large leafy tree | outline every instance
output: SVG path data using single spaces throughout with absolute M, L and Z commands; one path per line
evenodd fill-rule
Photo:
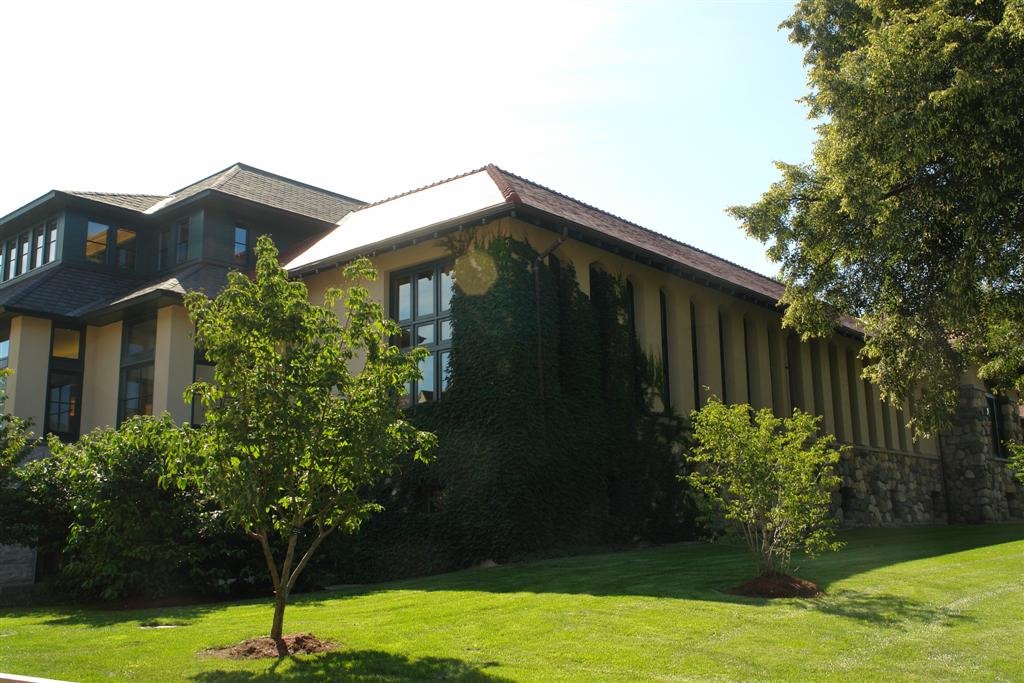
M 887 397 L 901 400 L 917 395 L 915 425 L 928 430 L 940 425 L 954 405 L 961 372 L 971 364 L 981 367 L 981 376 L 999 386 L 1024 389 L 1024 211 L 1024 4 L 1020 0 L 800 0 L 787 22 L 791 40 L 804 48 L 811 92 L 805 97 L 811 116 L 821 122 L 810 165 L 778 164 L 782 177 L 754 204 L 730 209 L 751 235 L 769 244 L 769 255 L 780 263 L 785 285 L 786 324 L 809 336 L 829 334 L 841 312 L 861 316 L 866 326 L 867 372 Z
M 268 237 L 261 237 L 256 247 L 257 265 L 254 279 L 233 272 L 225 289 L 213 299 L 194 291 L 184 301 L 196 326 L 195 344 L 215 366 L 213 383 L 196 383 L 189 389 L 206 407 L 206 424 L 194 445 L 169 460 L 168 477 L 183 483 L 191 481 L 220 505 L 228 517 L 261 545 L 275 592 L 275 609 L 270 636 L 281 643 L 285 607 L 291 589 L 323 540 L 337 529 L 353 532 L 368 515 L 380 508 L 363 496 L 369 486 L 393 470 L 400 455 L 410 452 L 422 460 L 433 445 L 434 437 L 405 421 L 397 400 L 405 385 L 417 376 L 421 349 L 405 355 L 389 343 L 400 332 L 365 287 L 356 284 L 326 291 L 323 307 L 310 302 L 305 284 L 291 281 L 277 262 L 278 252 Z M 343 272 L 350 281 L 373 279 L 376 275 L 369 263 L 360 259 Z M 332 310 L 339 301 L 344 307 L 344 323 Z

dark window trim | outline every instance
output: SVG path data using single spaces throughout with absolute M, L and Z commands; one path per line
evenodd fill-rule
M 51 325 L 50 332 L 49 353 L 44 416 L 44 433 L 54 433 L 61 441 L 69 442 L 77 440 L 80 436 L 84 377 L 84 364 L 86 331 L 84 327 L 77 326 Z M 77 378 L 76 391 L 74 395 L 76 410 L 72 418 L 69 431 L 63 432 L 53 429 L 51 423 L 51 399 L 52 379 L 55 373 L 66 375 L 72 375 Z M 77 331 L 79 335 L 78 359 L 58 358 L 52 354 L 57 328 Z
M 121 333 L 121 348 L 118 385 L 117 418 L 117 424 L 120 425 L 125 420 L 125 380 L 127 371 L 146 366 L 155 366 L 155 350 L 157 341 L 156 315 L 133 318 L 123 322 Z M 152 350 L 134 354 L 127 354 L 128 338 L 128 327 L 150 321 L 154 321 L 154 342 Z M 154 368 L 154 384 L 155 382 L 155 367 Z
M 443 365 L 442 357 L 451 353 L 452 339 L 442 340 L 441 333 L 443 322 L 452 320 L 451 309 L 441 310 L 442 294 L 441 283 L 443 270 L 454 268 L 454 260 L 449 258 L 426 262 L 389 273 L 389 315 L 404 329 L 409 329 L 409 345 L 400 347 L 405 351 L 414 347 L 413 341 L 417 326 L 430 323 L 434 324 L 435 343 L 422 345 L 431 350 L 431 361 L 434 365 L 435 389 L 431 401 L 440 398 L 447 390 L 444 385 L 445 369 Z M 426 270 L 434 270 L 433 294 L 435 305 L 433 314 L 418 314 L 418 289 L 416 285 L 416 275 Z M 398 279 L 409 276 L 410 292 L 410 318 L 398 319 Z M 410 402 L 419 394 L 419 381 L 413 381 L 410 390 Z

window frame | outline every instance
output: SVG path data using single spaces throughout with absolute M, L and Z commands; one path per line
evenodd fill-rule
M 155 351 L 157 343 L 157 316 L 151 315 L 124 321 L 122 325 L 120 362 L 119 371 L 117 414 L 117 424 L 120 425 L 126 418 L 126 392 L 127 376 L 129 372 L 150 367 L 151 382 L 155 384 Z M 129 329 L 133 326 L 153 322 L 153 348 L 140 352 L 128 353 L 129 337 Z M 149 396 L 151 404 L 155 394 L 154 387 L 151 387 Z M 142 398 L 148 394 L 139 394 L 136 398 Z M 153 414 L 139 412 L 131 415 Z
M 110 263 L 112 248 L 111 250 L 112 236 L 115 229 L 112 223 L 102 221 L 97 219 L 87 218 L 86 223 L 85 240 L 83 244 L 83 257 L 86 262 L 98 265 L 109 265 Z M 104 250 L 101 259 L 93 259 L 88 255 L 88 244 L 99 244 L 98 240 L 90 239 L 90 225 L 100 225 L 105 227 L 104 236 Z
M 85 328 L 78 326 L 52 325 L 50 333 L 49 364 L 47 376 L 44 417 L 44 433 L 52 433 L 65 442 L 76 441 L 80 436 L 84 377 Z M 69 430 L 57 430 L 52 421 L 52 390 L 59 385 L 53 384 L 56 376 L 72 377 L 75 381 L 72 386 L 71 403 L 74 408 L 74 413 L 70 415 Z M 73 331 L 78 334 L 77 358 L 59 357 L 54 355 L 54 345 L 58 329 Z
M 232 262 L 236 265 L 243 268 L 248 268 L 251 264 L 251 254 L 252 250 L 250 237 L 251 232 L 248 226 L 243 223 L 236 222 L 233 228 L 232 257 Z M 244 243 L 238 242 L 238 231 L 244 231 Z M 241 243 L 244 247 L 243 252 L 238 252 L 237 248 Z
M 430 398 L 421 397 L 420 379 L 412 381 L 402 399 L 404 407 L 435 401 L 443 397 L 450 387 L 450 357 L 452 346 L 452 334 L 445 340 L 442 336 L 444 323 L 453 321 L 450 295 L 448 299 L 448 308 L 443 309 L 444 294 L 442 285 L 444 272 L 451 273 L 452 293 L 455 287 L 454 262 L 453 258 L 423 263 L 389 273 L 389 315 L 407 335 L 408 343 L 403 343 L 403 335 L 392 342 L 405 352 L 422 345 L 431 352 L 428 362 L 432 364 L 434 384 Z M 432 295 L 434 302 L 432 313 L 420 314 L 418 276 L 428 271 L 432 273 Z M 400 280 L 409 278 L 409 318 L 399 318 L 399 292 Z M 417 327 L 433 325 L 434 340 L 430 343 L 414 344 Z

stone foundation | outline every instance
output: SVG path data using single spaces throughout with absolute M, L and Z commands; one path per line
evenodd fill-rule
M 838 468 L 843 482 L 834 496 L 833 507 L 841 524 L 848 527 L 909 525 L 914 524 L 938 524 L 947 522 L 947 508 L 942 476 L 941 462 L 938 458 L 915 454 L 896 453 L 858 447 L 845 451 Z
M 993 454 L 990 421 L 986 413 L 986 399 L 984 390 L 976 387 L 961 386 L 958 408 L 951 427 L 942 433 L 940 439 L 943 466 L 946 478 L 950 521 L 954 523 L 977 523 L 1024 519 L 1024 488 L 1009 469 L 1007 462 Z M 1015 412 L 1017 403 L 1007 402 L 1000 405 L 1002 431 L 1004 439 L 1021 441 L 1020 421 Z
M 33 586 L 35 575 L 36 554 L 34 550 L 20 546 L 12 546 L 0 545 L 0 595 L 4 595 L 29 591 Z

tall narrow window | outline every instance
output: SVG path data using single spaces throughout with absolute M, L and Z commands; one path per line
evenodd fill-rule
M 236 264 L 243 267 L 248 266 L 250 258 L 249 255 L 249 243 L 248 228 L 236 225 L 234 229 L 233 260 Z
M 88 261 L 101 264 L 106 263 L 108 244 L 109 240 L 110 226 L 90 220 L 87 225 L 87 229 L 85 251 L 85 256 Z
M 177 224 L 177 236 L 175 256 L 175 261 L 178 265 L 189 259 L 190 237 L 190 219 L 186 218 Z
M 23 233 L 19 238 L 20 260 L 20 273 L 27 273 L 31 268 L 31 245 L 29 233 Z
M 986 416 L 989 426 L 991 445 L 991 454 L 995 457 L 1005 457 L 1003 439 L 1001 431 L 1000 415 L 998 399 L 994 394 L 985 394 L 986 404 Z
M 802 380 L 800 345 L 798 337 L 794 334 L 789 334 L 786 338 L 787 372 L 790 400 L 790 412 L 798 407 L 808 411 L 807 398 L 804 394 L 804 388 Z
M 728 393 L 728 380 L 726 362 L 726 345 L 724 323 L 721 311 L 717 315 L 718 325 L 719 356 L 720 362 L 720 369 L 722 393 L 721 399 L 723 404 L 728 404 L 729 400 Z
M 136 253 L 136 235 L 135 231 L 123 228 L 118 228 L 116 232 L 116 263 L 118 268 L 131 271 L 135 269 Z
M 421 378 L 407 385 L 403 404 L 422 403 L 435 400 L 448 389 L 451 380 L 449 363 L 452 340 L 452 322 L 450 309 L 455 279 L 451 263 L 440 263 L 394 274 L 391 279 L 391 316 L 401 324 L 401 333 L 394 343 L 404 350 L 419 346 L 429 349 L 432 353 L 419 363 Z
M 863 382 L 869 438 L 870 445 L 875 446 L 881 446 L 876 419 L 876 411 L 879 406 L 875 403 L 873 388 L 869 379 L 863 377 Z
M 636 314 L 635 291 L 633 283 L 628 278 L 625 282 L 625 301 L 627 320 L 631 333 L 635 336 L 637 332 L 636 321 Z
M 170 260 L 172 237 L 172 230 L 170 226 L 165 226 L 160 229 L 158 237 L 158 251 L 157 266 L 159 270 L 167 269 L 171 264 Z
M 47 262 L 55 261 L 57 256 L 57 220 L 51 220 L 47 225 Z
M 80 428 L 81 394 L 83 371 L 82 334 L 80 330 L 71 328 L 53 327 L 46 399 L 45 431 L 56 435 L 63 441 L 73 441 L 79 437 Z
M 5 279 L 10 280 L 18 275 L 18 249 L 17 240 L 9 240 L 6 245 L 7 263 L 5 274 Z
M 690 301 L 690 329 L 691 335 L 692 363 L 693 391 L 694 405 L 698 410 L 701 406 L 701 382 L 699 368 L 698 341 L 697 320 L 695 305 Z
M 853 440 L 862 442 L 864 437 L 859 408 L 859 395 L 861 386 L 857 381 L 855 361 L 855 354 L 851 351 L 846 351 L 847 362 L 846 363 L 847 375 L 846 379 L 850 397 L 850 415 Z
M 751 383 L 751 371 L 750 336 L 748 326 L 748 320 L 745 314 L 742 321 L 744 361 L 746 392 L 748 401 L 753 402 L 753 397 Z
M 43 226 L 38 226 L 33 232 L 34 253 L 33 258 L 33 267 L 37 267 L 46 263 L 46 234 Z
M 666 413 L 671 411 L 670 359 L 669 352 L 668 321 L 668 315 L 666 295 L 664 291 L 660 291 L 659 295 L 660 311 L 662 368 L 662 386 L 664 405 L 664 409 Z
M 119 411 L 119 421 L 138 415 L 151 415 L 153 411 L 154 356 L 156 339 L 156 318 L 149 318 L 124 325 L 123 332 Z

